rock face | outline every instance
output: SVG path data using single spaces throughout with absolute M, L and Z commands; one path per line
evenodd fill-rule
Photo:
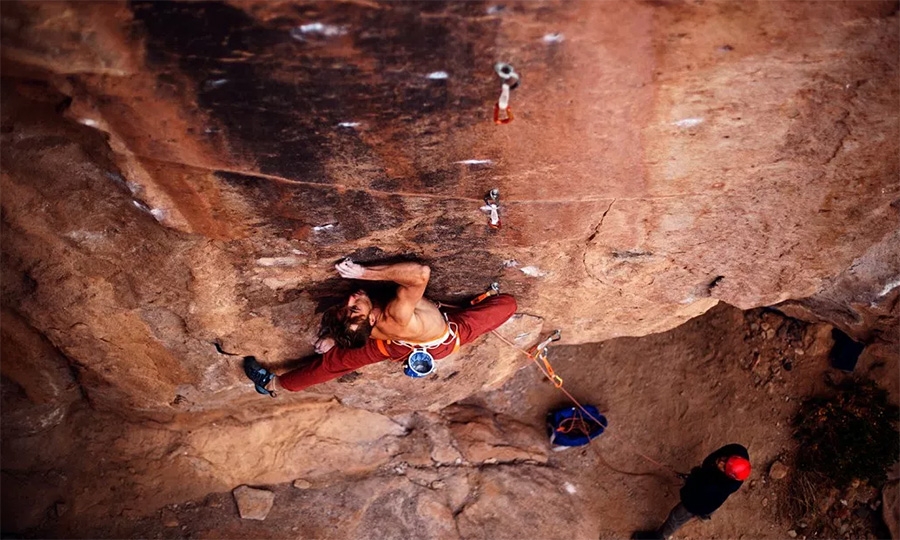
M 3 454 L 17 442 L 6 435 L 40 435 L 85 406 L 135 419 L 196 425 L 207 418 L 241 418 L 269 406 L 275 420 L 255 429 L 285 451 L 265 458 L 290 462 L 291 448 L 277 415 L 305 407 L 324 415 L 333 397 L 348 407 L 417 418 L 502 383 L 529 360 L 491 335 L 438 364 L 437 374 L 417 382 L 403 376 L 396 365 L 382 364 L 265 405 L 240 374 L 239 357 L 249 353 L 276 367 L 311 354 L 320 310 L 352 287 L 331 269 L 341 256 L 368 263 L 395 256 L 420 256 L 434 268 L 428 296 L 459 303 L 495 281 L 519 299 L 520 313 L 501 332 L 523 348 L 557 327 L 571 345 L 664 331 L 723 302 L 746 308 L 796 300 L 796 309 L 843 326 L 855 337 L 889 331 L 897 306 L 898 137 L 898 29 L 896 2 L 645 2 L 480 3 L 82 2 L 4 2 L 2 16 L 1 147 Z M 438 436 L 468 441 L 464 449 L 436 451 L 429 459 L 541 461 L 536 446 L 524 439 L 511 454 L 491 446 L 492 424 L 473 420 Z M 241 449 L 233 420 L 224 428 L 171 435 L 137 430 L 158 444 L 177 439 L 190 447 L 201 434 L 221 443 L 221 460 L 190 462 L 220 472 Z M 492 65 L 510 61 L 523 79 L 510 98 L 515 121 L 499 126 L 491 118 L 501 85 Z M 491 188 L 499 188 L 502 229 L 493 230 L 480 206 Z M 237 479 L 216 472 L 205 488 L 229 490 Z M 391 439 L 398 427 L 392 418 L 371 428 Z M 278 481 L 307 475 L 303 465 L 289 465 Z M 372 452 L 360 458 L 368 471 L 383 458 Z
M 882 494 L 883 501 L 882 506 L 882 517 L 890 532 L 892 539 L 900 538 L 900 482 L 893 480 L 884 486 Z
M 892 233 L 897 217 L 897 47 L 896 13 L 892 2 L 816 3 L 743 3 L 739 6 L 657 2 L 524 4 L 498 11 L 482 3 L 374 4 L 301 4 L 254 2 L 211 4 L 7 3 L 3 12 L 4 110 L 4 303 L 67 358 L 88 398 L 98 405 L 156 412 L 228 406 L 242 382 L 233 361 L 212 346 L 277 362 L 308 354 L 317 322 L 316 309 L 344 290 L 330 266 L 345 254 L 362 261 L 414 252 L 434 266 L 430 295 L 453 300 L 476 294 L 495 279 L 519 298 L 523 312 L 540 316 L 570 344 L 662 331 L 702 312 L 720 300 L 745 308 L 812 296 Z M 491 67 L 498 58 L 512 63 L 523 80 L 510 99 L 516 120 L 500 127 L 490 120 L 500 81 Z M 491 188 L 500 188 L 503 229 L 489 229 L 480 198 Z M 872 279 L 898 275 L 887 268 Z M 491 345 L 476 357 L 496 356 Z

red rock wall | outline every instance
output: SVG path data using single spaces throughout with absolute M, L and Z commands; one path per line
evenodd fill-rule
M 452 300 L 476 294 L 494 279 L 518 297 L 530 340 L 542 329 L 560 328 L 569 344 L 664 331 L 722 301 L 746 308 L 814 296 L 896 230 L 898 195 L 898 28 L 895 2 L 698 2 L 513 3 L 496 12 L 484 3 L 3 3 L 3 306 L 47 347 L 22 348 L 19 358 L 4 346 L 10 380 L 29 380 L 21 364 L 70 365 L 72 381 L 95 406 L 156 414 L 232 407 L 250 398 L 235 359 L 215 352 L 216 340 L 227 351 L 279 362 L 309 354 L 320 304 L 343 289 L 330 267 L 345 254 L 362 261 L 409 253 L 425 257 L 435 269 L 429 295 Z M 470 371 L 440 389 L 410 386 L 396 371 L 382 365 L 363 372 L 362 379 L 318 389 L 359 406 L 388 410 L 444 406 L 519 368 L 523 359 L 490 338 L 460 368 Z M 523 80 L 512 93 L 513 123 L 497 127 L 490 118 L 501 85 L 491 66 L 498 60 L 511 61 Z M 479 208 L 485 191 L 500 188 L 503 229 L 493 232 Z M 873 292 L 900 274 L 896 260 L 879 256 Z M 39 404 L 38 382 L 23 382 L 25 394 Z M 484 358 L 501 358 L 489 371 Z

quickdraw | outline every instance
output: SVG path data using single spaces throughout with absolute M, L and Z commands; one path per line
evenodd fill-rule
M 470 305 L 475 305 L 481 302 L 487 298 L 499 294 L 499 283 L 493 282 L 488 290 L 470 301 Z
M 514 117 L 510 105 L 509 107 L 510 90 L 515 89 L 520 82 L 520 78 L 511 65 L 504 62 L 495 63 L 495 70 L 499 77 L 503 80 L 501 92 L 500 96 L 494 107 L 493 118 L 495 125 L 507 124 L 513 121 Z M 500 117 L 502 112 L 505 117 Z
M 493 188 L 484 197 L 485 206 L 481 207 L 482 211 L 489 213 L 489 226 L 493 229 L 499 229 L 501 226 L 501 221 L 499 215 L 499 189 Z
M 554 384 L 556 388 L 561 388 L 563 384 L 563 380 L 560 376 L 555 374 L 552 366 L 549 362 L 548 355 L 548 347 L 550 343 L 561 339 L 561 331 L 555 330 L 549 337 L 537 345 L 529 351 L 529 355 L 543 363 L 547 375 Z

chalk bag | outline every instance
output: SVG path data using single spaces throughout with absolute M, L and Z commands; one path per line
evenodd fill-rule
M 404 374 L 410 377 L 417 378 L 421 378 L 430 374 L 434 371 L 435 365 L 433 356 L 426 349 L 414 349 L 408 357 L 404 369 Z

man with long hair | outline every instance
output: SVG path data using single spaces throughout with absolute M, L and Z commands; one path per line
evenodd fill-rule
M 461 309 L 443 309 L 423 296 L 430 277 L 430 267 L 419 263 L 409 262 L 377 266 L 364 266 L 345 259 L 335 267 L 340 276 L 346 279 L 395 282 L 398 286 L 396 294 L 387 302 L 380 302 L 361 289 L 353 293 L 342 303 L 325 312 L 316 351 L 321 355 L 302 367 L 277 375 L 259 365 L 253 357 L 245 357 L 244 371 L 255 384 L 258 392 L 271 395 L 276 388 L 295 391 L 339 377 L 367 365 L 388 359 L 402 360 L 414 351 L 425 351 L 434 359 L 444 358 L 456 351 L 459 347 L 500 326 L 515 313 L 517 306 L 514 297 L 504 294 L 490 296 L 473 306 Z

